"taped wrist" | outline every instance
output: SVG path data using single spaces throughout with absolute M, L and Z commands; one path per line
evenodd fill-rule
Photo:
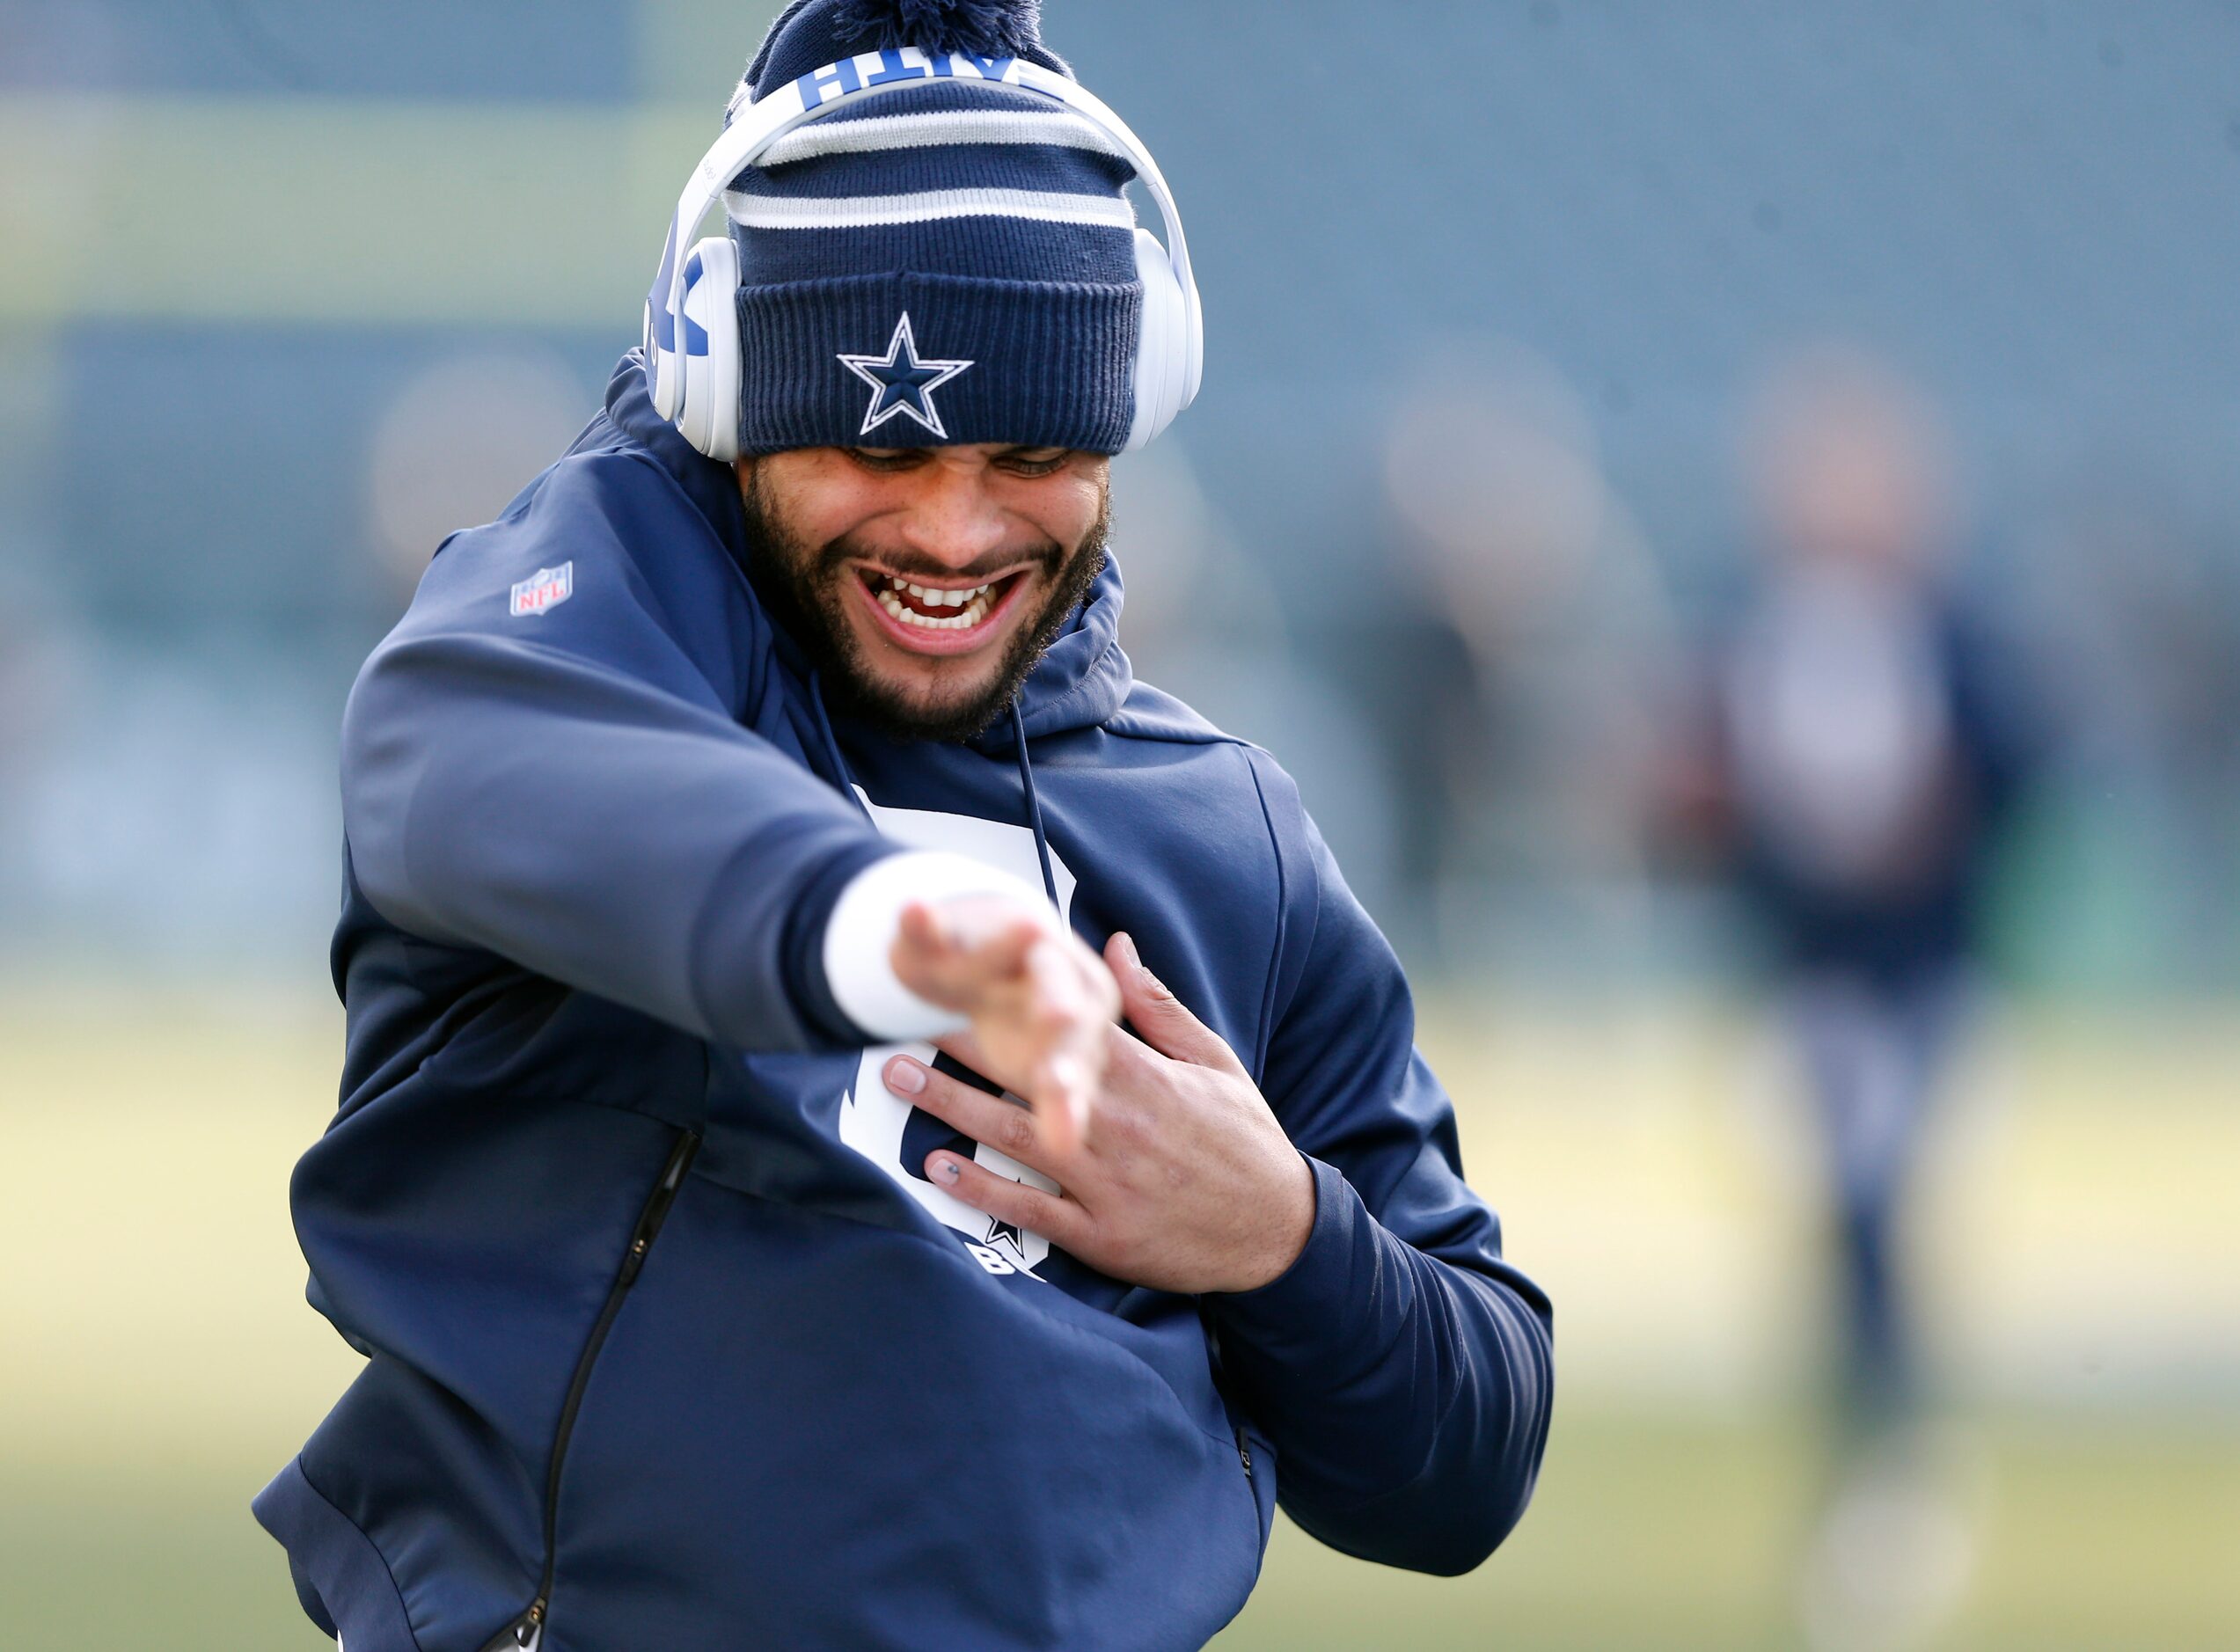
M 929 1038 L 963 1028 L 967 1018 L 917 996 L 896 976 L 889 956 L 904 907 L 913 902 L 933 903 L 970 895 L 1015 900 L 1024 914 L 1055 927 L 1056 920 L 1043 893 L 1017 877 L 963 855 L 940 851 L 906 852 L 881 859 L 855 874 L 836 901 L 825 929 L 821 954 L 828 988 L 841 1011 L 874 1042 L 894 1042 Z

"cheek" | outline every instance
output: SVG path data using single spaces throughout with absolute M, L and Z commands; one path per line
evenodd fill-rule
M 801 501 L 788 516 L 787 528 L 796 544 L 822 548 L 845 538 L 874 511 L 836 495 L 819 494 Z
M 1102 507 L 1103 489 L 1096 480 L 1085 479 L 1077 480 L 1069 479 L 1064 486 L 1035 500 L 1020 512 L 1050 539 L 1069 549 L 1079 546 L 1097 520 Z
M 882 507 L 875 479 L 866 477 L 854 467 L 816 450 L 777 454 L 762 462 L 765 466 L 763 496 L 786 537 L 795 545 L 822 547 L 843 537 Z

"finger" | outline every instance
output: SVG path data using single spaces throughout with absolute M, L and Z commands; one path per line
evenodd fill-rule
M 1100 1070 L 1085 1074 L 1068 1070 L 1061 1053 L 1054 1050 L 1029 1066 L 999 1059 L 968 1028 L 932 1039 L 934 1048 L 1025 1101 L 1043 1133 L 1043 1151 L 1054 1160 L 1077 1151 L 1084 1138 Z M 1048 1070 L 1052 1053 L 1058 1056 L 1059 1071 L 1054 1075 Z M 1092 1099 L 1086 1102 L 1079 1099 L 1085 1093 Z M 1013 1103 L 1000 1104 L 1017 1112 Z
M 1078 1204 L 995 1173 L 946 1149 L 929 1155 L 924 1168 L 933 1183 L 973 1208 L 1001 1221 L 1039 1233 L 1064 1248 L 1073 1249 L 1084 1221 Z
M 1012 912 L 994 913 L 968 910 L 976 903 L 958 902 L 938 910 L 920 902 L 904 907 L 888 957 L 898 980 L 911 990 L 946 1007 L 970 1011 L 985 993 L 1023 969 L 1027 954 L 1046 932 L 1037 920 Z
M 980 1077 L 996 1084 L 1019 1100 L 1028 1100 L 1032 1079 L 1031 1066 L 1017 1057 L 1007 1060 L 993 1051 L 969 1027 L 939 1034 L 929 1041 L 938 1051 L 944 1053 Z
M 1118 1022 L 1123 1013 L 1123 1005 L 1117 983 L 1107 961 L 1077 937 L 1068 933 L 1072 951 L 1080 959 L 1083 968 L 1089 977 L 1100 1020 L 1109 1022 Z
M 1025 1165 L 1062 1180 L 1058 1162 L 1049 1151 L 1034 1115 L 1027 1108 L 974 1089 L 906 1056 L 897 1056 L 889 1060 L 882 1073 L 888 1088 L 956 1129 Z
M 935 1048 L 985 1078 L 1000 1083 L 1002 1079 L 988 1069 L 989 1056 L 970 1028 L 963 1028 L 953 1032 L 941 1034 L 929 1041 Z
M 1046 1133 L 1049 1150 L 1057 1154 L 1071 1153 L 1081 1142 L 1104 1067 L 1103 1027 L 1117 1005 L 1118 991 L 1103 961 L 1071 933 L 1038 929 L 1017 976 L 968 1008 L 978 1033 L 970 1049 L 960 1042 L 948 1046 L 951 1053 L 1029 1102 Z
M 1106 992 L 1088 972 L 1104 975 L 1103 968 L 1085 947 L 1052 941 L 1029 953 L 1028 967 L 1044 1005 L 1048 1042 L 1028 1094 L 1046 1121 L 1055 1145 L 1068 1152 L 1080 1144 L 1087 1129 L 1089 1110 L 1103 1078 Z
M 923 903 L 912 903 L 904 908 L 887 957 L 897 979 L 915 994 L 950 1010 L 968 1011 L 974 997 L 973 983 L 959 968 L 960 954 L 942 917 Z
M 1027 1091 L 1029 1105 L 1053 1155 L 1069 1156 L 1078 1151 L 1085 1138 L 1094 1085 L 1085 1075 L 1087 1071 L 1078 1059 L 1060 1054 L 1047 1058 Z
M 934 953 L 969 949 L 1009 922 L 1016 923 L 1020 914 L 1005 905 L 991 912 L 992 903 L 985 897 L 966 896 L 939 903 L 915 900 L 905 903 L 898 916 L 898 931 L 915 944 Z
M 911 900 L 904 906 L 899 915 L 897 933 L 916 949 L 930 954 L 945 951 L 950 944 L 946 925 L 929 903 Z
M 1108 939 L 1105 956 L 1121 993 L 1122 1005 L 1127 1016 L 1149 1047 L 1173 1059 L 1247 1077 L 1244 1067 L 1224 1040 L 1197 1019 L 1143 963 L 1131 936 L 1117 932 Z
M 941 903 L 936 915 L 953 945 L 967 952 L 985 952 L 1016 967 L 1026 948 L 1051 931 L 1052 918 L 1047 910 L 1038 906 L 1028 909 L 1008 898 L 983 895 L 960 896 Z

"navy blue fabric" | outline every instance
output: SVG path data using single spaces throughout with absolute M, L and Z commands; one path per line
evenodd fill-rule
M 750 366 L 741 410 L 741 451 L 758 455 L 807 446 L 1001 442 L 1116 453 L 1124 445 L 1132 413 L 1132 362 L 1141 323 L 1141 285 L 1007 281 L 919 274 L 882 274 L 740 289 L 738 313 L 742 352 Z M 941 438 L 909 417 L 895 416 L 867 435 L 862 428 L 876 391 L 838 363 L 839 355 L 884 355 L 904 315 L 911 317 L 917 360 L 970 361 L 973 365 L 929 393 L 945 433 Z
M 1041 299 L 1028 284 L 1064 281 L 1105 289 L 1094 349 L 1080 353 L 1087 369 L 1094 372 L 1104 354 L 1133 338 L 1112 332 L 1138 311 L 1131 302 L 1137 282 L 1132 231 L 1092 224 L 1041 224 L 1032 238 L 1015 233 L 1018 220 L 983 215 L 868 227 L 838 237 L 815 230 L 732 229 L 756 277 L 742 292 L 760 311 L 780 296 L 816 303 L 816 295 L 801 293 L 800 283 L 860 277 L 868 273 L 906 270 L 922 277 L 949 275 L 1026 289 L 1007 296 L 1014 309 L 1028 309 Z M 924 297 L 912 325 L 923 340 L 953 335 L 952 305 L 975 303 L 973 294 L 962 291 L 933 311 Z M 897 318 L 891 314 L 853 346 L 858 354 L 883 354 Z M 985 359 L 999 371 L 1018 371 L 1019 362 L 999 356 Z M 751 357 L 757 377 L 768 377 L 768 363 Z M 828 366 L 841 373 L 835 362 L 816 362 L 819 375 Z M 928 343 L 919 351 L 926 356 L 940 354 Z
M 361 1643 L 373 1648 L 405 1648 L 414 1644 L 394 1579 L 371 1540 L 307 1483 L 299 1459 L 290 1461 L 253 1502 L 256 1516 L 289 1547 L 292 1580 L 306 1614 L 324 1634 L 334 1634 L 336 1616 L 374 1626 L 370 1634 L 357 1631 Z M 316 1578 L 306 1568 L 317 1566 Z
M 874 194 L 977 187 L 1022 188 L 1058 194 L 1115 196 L 1135 174 L 1127 161 L 1097 151 L 1062 144 L 1007 143 L 945 143 L 875 151 L 880 170 Z M 732 181 L 731 189 L 753 198 L 828 200 L 865 195 L 867 181 L 860 168 L 867 152 L 842 150 L 786 162 L 774 166 L 745 167 Z M 1127 230 L 1107 230 L 1126 238 Z
M 1406 984 L 1274 762 L 1131 678 L 1116 638 L 1121 583 L 1109 569 L 1028 680 L 1018 719 L 961 744 L 902 743 L 842 718 L 824 727 L 800 653 L 754 595 L 734 479 L 652 413 L 634 355 L 619 369 L 604 416 L 497 523 L 452 538 L 354 694 L 343 741 L 347 891 L 333 960 L 349 1018 L 340 1110 L 290 1190 L 315 1304 L 370 1363 L 255 1509 L 289 1551 L 315 1623 L 337 1625 L 353 1652 L 476 1652 L 523 1612 L 553 1568 L 544 1652 L 662 1647 L 1173 1648 L 1200 1644 L 1238 1611 L 1255 1581 L 1276 1498 L 1327 1542 L 1395 1564 L 1446 1572 L 1475 1565 L 1522 1513 L 1544 1443 L 1551 1382 L 1547 1299 L 1501 1259 L 1497 1220 L 1461 1180 L 1449 1104 L 1415 1053 Z M 1319 1210 L 1308 1246 L 1283 1280 L 1244 1297 L 1197 1299 L 1131 1287 L 1053 1251 L 1036 1271 L 999 1275 L 838 1132 L 861 1053 L 807 943 L 845 876 L 890 850 L 842 788 L 852 779 L 875 804 L 1030 825 L 1073 877 L 1072 924 L 1094 945 L 1124 927 L 1167 983 L 1240 1053 L 1314 1171 Z M 616 1294 L 639 1215 L 686 1132 L 701 1144 L 633 1289 Z M 509 613 L 514 583 L 572 563 L 573 596 L 534 618 Z M 545 1494 L 577 1370 L 587 1371 L 552 1502 Z

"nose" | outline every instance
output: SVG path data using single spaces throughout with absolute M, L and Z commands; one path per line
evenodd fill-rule
M 999 552 L 1007 534 L 1003 512 L 990 484 L 989 467 L 972 455 L 941 453 L 911 479 L 919 484 L 899 523 L 900 536 L 908 546 L 960 573 Z

